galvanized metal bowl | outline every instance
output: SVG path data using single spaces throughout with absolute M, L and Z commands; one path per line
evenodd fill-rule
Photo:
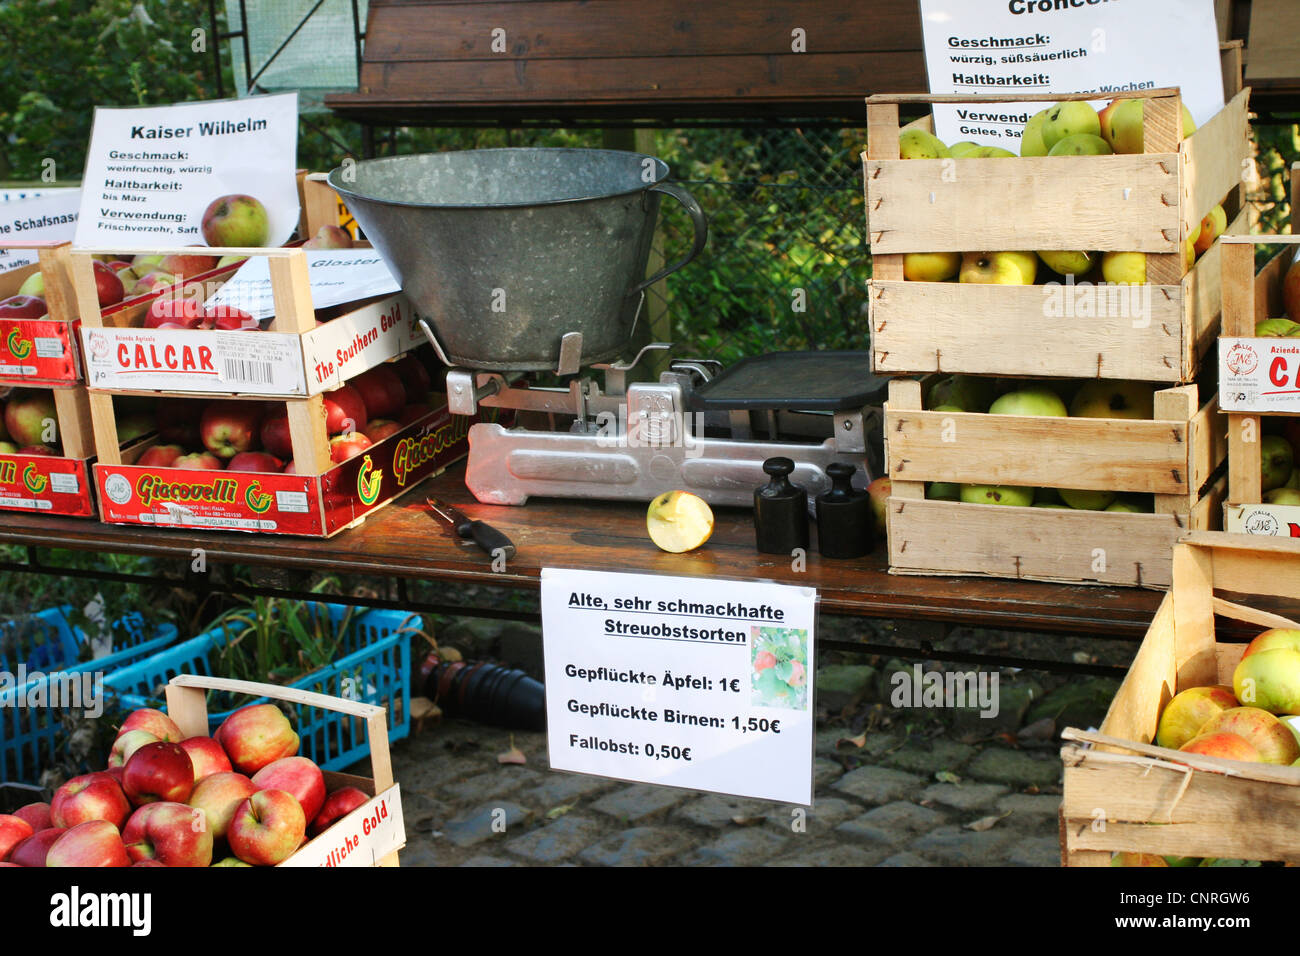
M 614 359 L 630 340 L 646 287 L 685 265 L 705 246 L 708 222 L 695 199 L 681 187 L 665 182 L 669 167 L 659 159 L 631 152 L 579 149 L 508 148 L 426 154 L 370 160 L 332 170 L 328 179 L 389 265 L 451 364 L 485 370 L 541 370 L 558 368 L 561 340 L 569 333 L 581 333 L 581 365 Z M 695 228 L 693 247 L 687 255 L 646 279 L 645 272 L 662 192 L 684 204 Z

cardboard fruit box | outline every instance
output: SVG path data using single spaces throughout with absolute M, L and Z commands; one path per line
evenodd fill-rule
M 126 453 L 117 454 L 117 423 L 106 395 L 92 395 L 92 414 L 100 460 L 93 468 L 102 520 L 109 523 L 329 537 L 364 520 L 367 515 L 430 476 L 436 475 L 468 452 L 467 434 L 473 419 L 449 414 L 443 395 L 430 394 L 431 411 L 340 463 L 333 462 L 326 434 L 326 416 L 321 396 L 286 401 L 296 474 L 180 468 L 140 464 L 141 456 L 160 441 L 156 436 L 133 445 Z
M 286 701 L 343 714 L 365 722 L 370 752 L 371 774 L 369 778 L 324 770 L 327 792 L 346 786 L 356 786 L 373 798 L 336 822 L 322 834 L 303 843 L 295 853 L 277 866 L 284 867 L 398 866 L 398 852 L 406 843 L 399 787 L 393 779 L 386 715 L 383 707 L 280 686 L 196 675 L 177 675 L 166 686 L 167 712 L 186 737 L 209 735 L 205 691 L 216 690 Z
M 1286 441 L 1300 447 L 1300 337 L 1254 337 L 1256 322 L 1284 316 L 1283 281 L 1300 243 L 1300 235 L 1235 237 L 1224 245 L 1223 270 L 1223 336 L 1220 340 L 1220 398 L 1228 418 L 1229 456 L 1229 493 L 1224 509 L 1224 529 L 1231 532 L 1300 538 L 1300 504 L 1265 503 L 1262 488 L 1261 442 L 1274 422 L 1281 423 Z M 1281 242 L 1284 248 L 1256 276 L 1254 268 L 1256 246 Z M 1293 172 L 1293 192 L 1297 190 Z
M 1171 581 L 1170 548 L 1188 529 L 1211 529 L 1217 521 L 1227 479 L 1215 475 L 1226 456 L 1226 441 L 1216 396 L 1201 404 L 1197 385 L 1175 386 L 1155 392 L 1154 421 L 991 414 L 922 410 L 922 381 L 892 380 L 885 415 L 887 470 L 892 482 L 887 511 L 890 569 L 894 573 L 974 575 L 1092 584 L 1168 587 Z M 1154 513 L 1123 513 L 978 504 L 924 498 L 927 482 L 941 482 L 1110 491 L 1154 495 Z
M 54 418 L 48 441 L 39 443 L 60 451 L 61 455 L 9 453 L 0 453 L 0 509 L 77 517 L 93 517 L 95 513 L 91 476 L 95 452 L 88 397 L 84 386 L 72 385 L 63 387 L 18 387 L 0 386 L 1 404 L 30 399 L 53 402 Z
M 1108 865 L 1116 852 L 1300 863 L 1300 841 L 1293 823 L 1300 812 L 1300 767 L 1250 763 L 1181 752 L 1153 745 L 1162 709 L 1175 694 L 1192 687 L 1232 683 L 1232 675 L 1247 645 L 1216 641 L 1215 615 L 1248 623 L 1260 629 L 1300 627 L 1300 623 L 1250 605 L 1261 594 L 1295 601 L 1300 594 L 1300 541 L 1254 538 L 1220 532 L 1194 532 L 1182 538 L 1172 553 L 1173 580 L 1098 733 L 1067 728 L 1063 733 L 1064 792 L 1060 820 L 1062 862 L 1066 865 Z
M 1130 94 L 1144 98 L 1144 155 L 929 159 L 899 159 L 899 105 L 955 103 L 984 107 L 1014 100 L 1041 103 L 1096 99 L 1096 94 L 987 96 L 881 95 L 868 97 L 868 145 L 863 155 L 868 233 L 874 263 L 869 295 L 873 341 L 872 371 L 878 374 L 945 372 L 1038 377 L 1071 377 L 1182 383 L 1194 381 L 1201 357 L 1213 343 L 1218 330 L 1220 266 L 1217 242 L 1187 270 L 1182 243 L 1216 205 L 1224 204 L 1230 233 L 1248 233 L 1251 220 L 1241 173 L 1251 154 L 1247 118 L 1248 91 L 1240 88 L 1239 73 L 1225 65 L 1226 107 L 1182 140 L 1178 90 L 1156 90 Z M 904 254 L 1010 249 L 1145 252 L 1147 284 L 1128 287 L 1100 284 L 998 285 L 904 280 Z
M 0 274 L 0 301 L 16 295 L 28 277 L 38 272 L 44 276 L 47 314 L 43 317 L 25 318 L 0 318 L 0 385 L 12 384 L 64 386 L 76 383 L 81 379 L 75 320 L 75 302 L 70 269 L 71 243 L 50 241 L 19 243 L 5 246 L 12 249 L 39 250 L 39 262 Z

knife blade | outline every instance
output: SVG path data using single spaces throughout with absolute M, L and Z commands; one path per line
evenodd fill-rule
M 488 556 L 495 557 L 497 552 L 501 551 L 507 559 L 514 557 L 517 549 L 505 533 L 480 520 L 472 519 L 456 508 L 430 496 L 425 499 L 435 515 L 449 525 L 460 538 L 473 540 Z

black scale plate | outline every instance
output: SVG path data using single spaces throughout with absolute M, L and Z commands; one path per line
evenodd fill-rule
M 870 405 L 882 405 L 886 397 L 888 380 L 870 373 L 870 353 L 866 351 L 803 351 L 771 354 L 747 358 L 728 368 L 712 380 L 692 390 L 690 398 L 691 411 L 746 410 L 846 411 Z

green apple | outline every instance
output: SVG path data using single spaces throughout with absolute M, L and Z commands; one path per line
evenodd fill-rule
M 1058 502 L 1034 502 L 1032 507 L 1036 508 L 1065 510 L 1072 510 L 1069 506 Z
M 940 482 L 932 482 L 926 488 L 926 498 L 933 500 L 961 501 L 961 487 L 958 483 Z
M 1121 284 L 1146 284 L 1146 258 L 1143 252 L 1105 252 L 1102 256 L 1102 276 L 1106 282 Z
M 1285 438 L 1275 435 L 1266 435 L 1260 441 L 1262 491 L 1266 492 L 1276 488 L 1283 488 L 1290 477 L 1294 464 L 1294 450 Z
M 1144 383 L 1120 381 L 1091 380 L 1082 385 L 1070 404 L 1070 414 L 1075 417 L 1150 420 L 1154 418 L 1154 386 Z
M 1109 142 L 1116 154 L 1139 154 L 1144 152 L 1144 136 L 1143 129 L 1144 101 L 1140 99 L 1120 100 L 1110 118 L 1110 133 Z M 1195 131 L 1196 125 L 1185 103 L 1182 107 L 1182 135 L 1185 139 Z
M 1035 114 L 1026 123 L 1022 136 L 1020 154 L 1023 157 L 1047 156 L 1048 148 L 1043 140 L 1042 127 L 1051 108 L 1047 108 Z
M 1284 487 L 1291 489 L 1300 490 L 1300 466 L 1298 466 L 1293 468 L 1291 475 Z
M 1283 647 L 1278 647 L 1243 656 L 1233 675 L 1233 688 L 1236 698 L 1242 705 L 1259 707 L 1274 714 L 1300 714 L 1300 652 Z
M 939 410 L 950 407 L 960 411 L 975 412 L 985 412 L 995 397 L 995 382 L 990 379 L 964 375 L 953 375 L 935 382 L 931 387 L 927 396 L 926 407 L 931 410 Z
M 1259 652 L 1279 648 L 1283 648 L 1300 652 L 1300 630 L 1285 628 L 1271 628 L 1257 635 L 1248 645 L 1243 654 L 1243 659 Z
M 1263 493 L 1263 502 L 1269 504 L 1295 506 L 1300 506 L 1300 490 L 1288 487 L 1278 487 Z
M 957 276 L 961 268 L 962 254 L 955 252 L 939 252 L 935 253 L 904 253 L 904 279 L 912 281 L 925 281 L 932 282 L 945 281 Z
M 45 286 L 43 273 L 38 269 L 26 278 L 17 290 L 17 295 L 35 296 L 43 299 L 45 295 Z
M 1080 510 L 1099 511 L 1106 510 L 1116 499 L 1118 493 L 1107 491 L 1075 489 L 1058 489 L 1064 502 L 1073 509 Z
M 1008 393 L 993 402 L 989 409 L 989 414 L 1003 414 L 1031 416 L 1068 417 L 1068 412 L 1065 403 L 1058 394 L 1048 389 L 1026 389 Z
M 970 155 L 981 148 L 980 145 L 970 141 L 961 141 L 949 147 L 949 153 L 952 158 L 961 158 Z
M 1144 503 L 1139 495 L 1122 495 L 1103 510 L 1108 512 L 1119 513 L 1152 513 L 1152 508 L 1149 503 Z
M 267 211 L 262 203 L 254 197 L 241 194 L 234 194 L 219 197 L 211 202 L 204 211 L 201 222 L 201 229 L 205 242 L 211 247 L 260 247 L 265 245 L 269 238 L 269 223 Z
M 1113 151 L 1110 146 L 1098 135 L 1087 133 L 1076 133 L 1065 137 L 1058 141 L 1048 152 L 1048 156 L 1077 155 L 1110 155 Z
M 1034 252 L 969 252 L 963 254 L 959 280 L 963 283 L 990 284 L 1013 284 L 1020 285 L 1033 284 L 1036 277 L 1038 258 Z
M 921 129 L 913 128 L 902 131 L 899 140 L 901 159 L 924 159 L 947 158 L 951 155 L 947 147 L 933 134 Z
M 1256 324 L 1254 331 L 1255 337 L 1285 337 L 1300 329 L 1300 324 L 1286 318 L 1270 318 Z
M 1015 153 L 1001 147 L 991 146 L 980 146 L 975 150 L 967 154 L 967 158 L 1017 158 Z
M 1099 135 L 1113 148 L 1113 130 L 1112 125 L 1115 111 L 1124 100 L 1118 99 L 1111 101 L 1107 106 L 1098 112 L 1100 131 Z
M 1084 101 L 1070 101 L 1058 103 L 1049 109 L 1041 127 L 1042 140 L 1050 155 L 1054 146 L 1065 138 L 1075 134 L 1087 134 L 1100 137 L 1100 122 L 1097 113 L 1090 104 Z
M 962 503 L 971 503 L 1025 507 L 1031 506 L 1033 502 L 1034 489 L 1014 486 L 997 486 L 966 484 L 961 486 L 960 494 Z
M 1036 489 L 1035 498 L 1035 504 L 1062 504 L 1059 493 L 1056 488 L 1045 487 Z
M 1085 251 L 1038 251 L 1038 256 L 1050 269 L 1063 276 L 1067 275 L 1080 276 L 1085 274 L 1093 268 L 1097 260 L 1097 254 Z

